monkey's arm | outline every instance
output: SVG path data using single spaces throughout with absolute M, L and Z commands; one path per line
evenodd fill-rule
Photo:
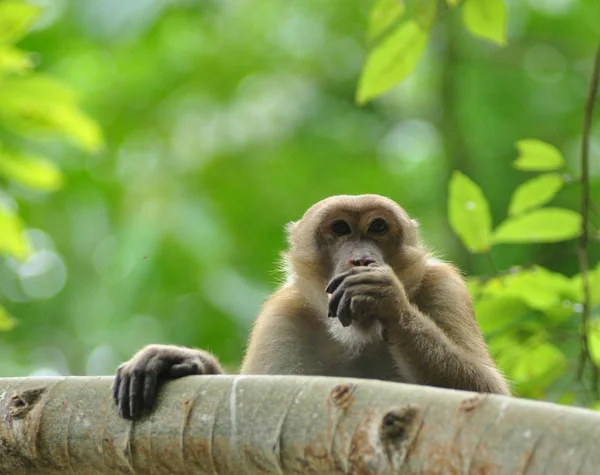
M 310 322 L 314 317 L 293 289 L 282 289 L 270 299 L 257 319 L 240 373 L 247 374 L 315 374 L 318 363 L 310 346 L 315 344 L 316 339 L 310 336 L 309 329 Z M 157 391 L 162 380 L 184 377 L 189 375 L 220 374 L 225 373 L 215 356 L 206 351 L 171 345 L 148 345 L 118 368 L 113 387 L 113 397 L 121 416 L 127 419 L 136 419 L 142 415 L 144 409 L 152 409 L 155 403 Z
M 506 395 L 510 393 L 507 383 L 496 368 L 489 354 L 482 335 L 476 321 L 470 295 L 463 280 L 452 267 L 442 264 L 438 264 L 428 268 L 424 278 L 421 293 L 416 296 L 415 304 L 411 304 L 406 300 L 397 320 L 386 325 L 389 348 L 395 359 L 403 358 L 412 367 L 421 383 L 437 386 L 481 392 L 497 393 Z
M 395 358 L 403 358 L 414 368 L 425 384 L 474 391 L 495 393 L 509 395 L 510 391 L 505 379 L 497 369 L 490 355 L 476 320 L 471 297 L 463 279 L 453 267 L 447 264 L 436 264 L 428 266 L 424 277 L 420 293 L 415 296 L 414 303 L 406 305 L 395 324 L 388 325 L 388 336 L 390 349 Z
M 178 378 L 190 375 L 215 374 L 224 374 L 223 370 L 215 356 L 206 351 L 171 345 L 148 345 L 133 356 L 130 360 L 119 366 L 113 386 L 113 398 L 119 410 L 121 417 L 128 419 L 135 419 L 141 416 L 144 409 L 150 409 L 154 406 L 157 390 L 161 379 L 170 378 Z
M 462 278 L 452 267 L 444 264 L 435 264 L 427 267 L 420 289 L 410 302 L 401 284 L 389 266 L 361 268 L 352 271 L 349 276 L 339 276 L 330 283 L 330 290 L 335 289 L 330 302 L 331 312 L 343 321 L 348 321 L 374 314 L 382 323 L 386 342 L 398 367 L 409 367 L 416 383 L 428 385 L 481 392 L 509 394 L 508 385 L 494 365 L 476 321 L 470 296 Z M 344 281 L 339 284 L 336 279 Z
M 293 288 L 283 288 L 277 292 L 267 301 L 256 320 L 250 336 L 245 356 L 240 369 L 240 374 L 287 375 L 297 375 L 318 374 L 319 363 L 317 354 L 319 334 L 314 327 L 319 321 Z

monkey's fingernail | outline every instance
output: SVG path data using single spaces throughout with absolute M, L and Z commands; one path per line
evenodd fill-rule
M 329 300 L 331 299 L 332 295 L 331 293 L 327 293 L 327 296 Z

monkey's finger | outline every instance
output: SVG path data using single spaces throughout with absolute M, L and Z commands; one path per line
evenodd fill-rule
M 349 285 L 349 280 L 346 280 L 343 287 L 344 291 L 339 303 L 337 311 L 337 317 L 345 328 L 350 325 L 355 321 L 364 322 L 376 311 L 376 303 L 379 296 L 376 287 L 372 285 L 362 284 L 358 281 L 357 285 Z
M 327 316 L 330 318 L 334 318 L 335 316 L 335 315 L 331 313 L 331 312 L 328 307 Z M 329 303 L 332 297 L 332 294 L 327 293 L 328 303 L 328 305 L 329 307 Z
M 149 358 L 145 368 L 145 374 L 143 388 L 143 406 L 148 409 L 154 407 L 159 384 L 159 376 L 168 375 L 169 368 L 172 366 L 173 357 L 165 357 L 166 355 L 158 353 Z
M 383 282 L 375 276 L 366 276 L 363 271 L 357 275 L 345 273 L 344 278 L 335 282 L 336 288 L 332 293 L 328 303 L 328 309 L 329 311 L 328 316 L 333 317 L 339 317 L 339 312 L 338 308 L 344 292 L 348 289 L 355 286 L 361 286 L 367 283 L 378 285 Z M 346 326 L 350 325 L 351 321 L 347 319 L 345 327 Z M 333 279 L 332 282 L 336 279 L 340 279 L 341 275 Z
M 118 405 L 119 399 L 119 392 L 122 376 L 121 377 L 122 368 L 118 368 L 117 373 L 113 382 L 113 388 L 112 386 L 113 392 L 112 396 L 115 404 Z
M 191 375 L 198 375 L 205 374 L 201 364 L 195 361 L 188 361 L 183 363 L 174 365 L 169 369 L 169 376 L 175 378 L 179 378 Z
M 158 385 L 158 374 L 154 371 L 147 371 L 144 380 L 143 398 L 143 402 L 144 408 L 148 409 L 152 409 L 155 404 Z
M 352 270 L 340 274 L 332 278 L 329 282 L 325 290 L 326 293 L 330 293 L 332 294 L 335 292 L 348 276 L 352 273 L 353 269 L 350 269 Z
M 328 305 L 328 315 L 332 317 L 338 317 L 338 309 L 340 301 L 342 298 L 345 290 L 345 286 L 341 286 L 336 289 L 329 300 Z
M 326 294 L 333 294 L 335 291 L 343 281 L 346 276 L 345 272 L 344 274 L 340 274 L 332 278 L 325 289 Z
M 346 327 L 350 326 L 353 320 L 352 313 L 350 309 L 350 305 L 352 300 L 352 296 L 350 292 L 345 291 L 340 301 L 339 306 L 337 310 L 337 317 L 342 325 Z
M 347 287 L 354 286 L 361 286 L 365 285 L 380 286 L 386 285 L 389 281 L 388 282 L 387 276 L 382 275 L 377 272 L 370 272 L 368 273 L 364 273 L 353 275 L 348 276 L 344 281 L 344 285 Z
M 171 355 L 165 354 L 157 353 L 150 358 L 147 362 L 145 366 L 145 370 L 146 374 L 153 373 L 157 375 L 157 377 L 163 376 L 168 374 L 169 368 L 175 364 L 179 363 L 184 359 L 180 357 L 176 358 Z
M 199 351 L 198 358 L 201 362 L 199 365 L 201 374 L 212 375 L 216 375 L 223 374 L 223 370 L 216 359 L 213 355 L 205 351 Z
M 136 419 L 141 416 L 143 404 L 143 393 L 145 374 L 143 369 L 136 368 L 130 378 L 129 391 L 129 412 L 132 419 Z
M 326 293 L 334 293 L 337 288 L 342 284 L 347 277 L 361 273 L 366 272 L 373 272 L 374 269 L 369 267 L 363 266 L 358 266 L 360 267 L 355 267 L 343 273 L 339 274 L 331 279 L 328 284 L 325 290 Z
M 367 323 L 372 321 L 377 311 L 376 304 L 378 298 L 380 298 L 376 291 L 373 291 L 373 287 L 365 285 L 366 286 L 357 286 L 352 288 L 350 303 L 350 312 L 352 320 L 361 323 Z
M 122 379 L 120 383 L 118 401 L 118 405 L 120 416 L 126 419 L 130 419 L 129 406 L 129 378 L 129 374 L 124 371 L 122 375 Z

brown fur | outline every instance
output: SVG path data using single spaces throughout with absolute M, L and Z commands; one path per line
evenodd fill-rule
M 380 378 L 461 389 L 509 394 L 508 385 L 493 363 L 475 318 L 471 299 L 463 279 L 453 266 L 433 260 L 420 241 L 418 226 L 401 207 L 391 200 L 377 195 L 330 197 L 312 206 L 298 222 L 287 225 L 290 248 L 283 256 L 289 281 L 268 300 L 257 318 L 240 372 L 258 374 L 315 374 Z M 385 217 L 390 224 L 389 237 L 374 240 L 380 251 L 378 265 L 389 268 L 394 278 L 383 270 L 361 272 L 366 277 L 354 276 L 357 285 L 378 298 L 357 295 L 352 298 L 363 301 L 368 310 L 353 316 L 353 323 L 339 332 L 355 327 L 357 335 L 364 329 L 366 342 L 348 345 L 332 336 L 328 330 L 326 286 L 328 281 L 342 270 L 333 242 L 339 238 L 328 235 L 328 227 L 335 219 L 344 219 L 362 231 L 374 217 Z M 366 245 L 366 236 L 360 236 L 351 252 L 360 253 L 361 247 L 372 253 L 372 248 Z M 368 325 L 380 320 L 387 343 Z M 367 287 L 359 280 L 376 282 Z M 367 314 L 375 308 L 376 315 Z
M 453 266 L 433 259 L 420 241 L 417 224 L 396 202 L 377 195 L 343 196 L 329 197 L 313 205 L 300 220 L 287 226 L 290 248 L 282 255 L 287 281 L 267 300 L 255 322 L 240 373 L 245 374 L 288 374 L 337 376 L 379 379 L 510 395 L 507 383 L 494 364 L 475 318 L 472 302 L 463 278 Z M 141 412 L 137 406 L 149 407 L 153 403 L 157 384 L 145 384 L 143 398 L 132 382 L 136 374 L 150 374 L 145 380 L 156 381 L 158 376 L 184 377 L 181 369 L 190 368 L 189 374 L 218 374 L 224 372 L 209 352 L 178 347 L 153 345 L 142 350 L 120 368 L 115 383 L 115 399 L 124 417 L 134 417 Z M 387 226 L 386 232 L 375 232 L 371 227 L 375 221 L 384 219 Z M 347 224 L 349 232 L 341 234 L 334 231 L 334 223 L 340 220 Z M 174 364 L 180 369 L 172 375 Z

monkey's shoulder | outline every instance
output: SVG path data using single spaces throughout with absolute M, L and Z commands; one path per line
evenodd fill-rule
M 464 279 L 458 269 L 452 264 L 436 260 L 432 260 L 427 262 L 420 285 L 414 293 L 413 298 L 418 306 L 424 306 L 428 307 L 435 306 L 440 307 L 453 306 L 460 302 L 467 300 L 470 302 L 470 295 Z
M 316 320 L 319 320 L 319 312 L 315 305 L 311 304 L 310 300 L 306 298 L 297 286 L 292 285 L 282 287 L 275 291 L 264 304 L 261 313 L 271 315 L 275 318 L 284 317 L 289 320 L 300 320 L 304 322 Z M 323 290 L 323 299 L 325 298 L 325 294 Z

